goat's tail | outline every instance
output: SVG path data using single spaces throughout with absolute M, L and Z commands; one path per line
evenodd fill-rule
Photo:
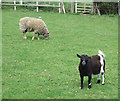
M 99 52 L 98 56 L 100 56 L 101 69 L 102 77 L 102 85 L 104 85 L 104 79 L 105 67 L 105 59 L 104 61 L 105 54 L 100 50 L 98 50 L 98 54 Z
M 99 55 L 101 55 L 104 59 L 105 55 L 101 50 L 100 50 L 98 50 Z

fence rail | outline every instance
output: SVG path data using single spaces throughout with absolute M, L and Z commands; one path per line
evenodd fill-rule
M 42 5 L 30 4 L 5 4 L 4 3 L 0 4 L 0 5 L 9 6 L 28 6 L 41 7 L 53 7 L 60 8 L 60 6 L 51 5 L 47 5 L 46 3 L 46 5 Z
M 14 6 L 14 10 L 16 10 L 16 6 L 29 6 L 36 7 L 36 11 L 38 12 L 38 7 L 47 7 L 58 8 L 60 14 L 62 10 L 63 11 L 65 15 L 65 11 L 64 2 L 62 2 L 59 0 L 54 2 L 58 2 L 58 5 L 50 5 L 51 0 L 50 2 L 49 0 L 49 4 L 38 4 L 38 2 L 44 2 L 42 1 L 36 1 L 36 4 L 23 4 L 23 2 L 24 1 L 20 0 L 19 4 L 16 3 L 16 0 L 14 0 L 13 3 L 2 3 L 1 1 L 0 6 L 0 7 L 5 6 Z

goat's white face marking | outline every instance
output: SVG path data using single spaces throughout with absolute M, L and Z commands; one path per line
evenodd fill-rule
M 86 64 L 85 59 L 83 62 L 82 60 L 82 65 L 85 66 Z
M 81 58 L 81 62 L 84 67 L 86 65 L 88 60 L 89 60 L 89 56 L 87 54 L 85 55 L 86 54 L 81 55 L 81 56 L 77 54 L 78 57 Z

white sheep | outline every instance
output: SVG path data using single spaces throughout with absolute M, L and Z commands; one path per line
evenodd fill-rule
M 23 38 L 26 39 L 27 39 L 26 34 L 26 32 L 34 32 L 34 34 L 32 38 L 33 41 L 35 36 L 37 33 L 38 35 L 38 41 L 39 39 L 39 35 L 43 35 L 45 39 L 48 39 L 49 35 L 48 29 L 47 29 L 46 25 L 43 20 L 35 18 L 27 17 L 22 18 L 20 20 L 20 24 L 19 22 L 20 29 L 23 33 Z

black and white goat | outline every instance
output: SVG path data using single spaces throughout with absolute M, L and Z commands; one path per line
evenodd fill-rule
M 83 89 L 83 80 L 84 76 L 88 76 L 88 89 L 92 88 L 91 87 L 91 82 L 92 74 L 97 75 L 98 75 L 98 78 L 97 83 L 100 83 L 100 71 L 102 75 L 102 85 L 104 85 L 105 70 L 105 62 L 104 58 L 105 56 L 102 51 L 99 50 L 98 53 L 100 54 L 91 56 L 90 57 L 86 54 L 87 55 L 83 54 L 80 56 L 78 53 L 77 55 L 81 60 L 79 65 L 79 69 L 81 80 L 81 85 L 80 89 Z

